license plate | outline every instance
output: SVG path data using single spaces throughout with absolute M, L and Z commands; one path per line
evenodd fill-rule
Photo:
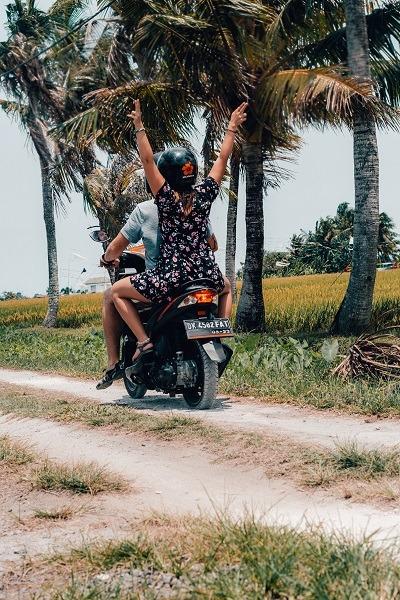
M 232 337 L 233 335 L 232 327 L 229 319 L 221 318 L 217 318 L 212 320 L 199 319 L 187 320 L 183 320 L 188 340 L 191 339 L 217 337 Z

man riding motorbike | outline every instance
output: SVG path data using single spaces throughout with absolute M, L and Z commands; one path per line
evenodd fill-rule
M 144 245 L 146 269 L 152 269 L 157 262 L 160 246 L 160 237 L 158 215 L 158 209 L 151 195 L 144 192 L 142 202 L 135 207 L 128 220 L 111 244 L 118 247 L 119 255 L 130 244 L 134 244 L 142 240 Z M 103 376 L 96 386 L 97 390 L 109 388 L 114 381 L 123 378 L 124 367 L 120 357 L 120 340 L 124 322 L 116 309 L 112 299 L 111 288 L 105 291 L 103 299 L 102 316 L 103 328 L 108 360 L 108 364 Z M 208 228 L 208 242 L 211 249 L 215 252 L 219 247 L 209 221 Z M 225 278 L 226 293 L 231 294 L 229 280 Z M 144 177 L 144 171 L 138 171 L 137 176 Z M 101 260 L 101 266 L 111 266 L 108 264 Z M 118 266 L 118 259 L 111 264 Z

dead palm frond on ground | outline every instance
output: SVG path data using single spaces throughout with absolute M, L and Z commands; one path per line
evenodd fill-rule
M 363 378 L 367 377 L 377 379 L 400 379 L 400 336 L 391 333 L 392 330 L 386 330 L 373 334 L 363 334 L 351 345 L 346 356 L 338 366 L 333 370 L 333 374 L 345 379 L 350 378 Z

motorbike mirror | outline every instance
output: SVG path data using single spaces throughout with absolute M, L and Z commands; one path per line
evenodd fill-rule
M 89 233 L 92 240 L 96 242 L 105 242 L 109 241 L 109 239 L 106 233 L 107 232 L 105 232 L 101 230 L 95 230 Z

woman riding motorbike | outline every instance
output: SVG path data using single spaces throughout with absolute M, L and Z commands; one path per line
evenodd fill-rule
M 156 165 L 152 149 L 143 126 L 139 100 L 135 100 L 135 109 L 131 115 L 134 121 L 139 153 L 146 177 L 159 211 L 159 221 L 162 240 L 159 259 L 155 268 L 119 281 L 112 286 L 112 296 L 115 307 L 137 338 L 137 348 L 133 358 L 133 373 L 140 370 L 142 356 L 153 352 L 153 345 L 146 333 L 132 299 L 144 302 L 167 300 L 185 283 L 191 280 L 205 278 L 211 279 L 220 295 L 219 316 L 229 316 L 231 311 L 231 297 L 230 290 L 225 290 L 224 278 L 207 243 L 207 223 L 212 203 L 219 193 L 219 186 L 225 173 L 228 160 L 233 148 L 236 131 L 246 119 L 247 103 L 242 103 L 232 114 L 218 157 L 213 166 L 208 177 L 199 185 L 195 186 L 197 174 L 197 162 L 195 156 L 190 150 L 184 148 L 164 150 Z M 105 252 L 103 259 L 111 263 L 115 258 L 111 244 Z

